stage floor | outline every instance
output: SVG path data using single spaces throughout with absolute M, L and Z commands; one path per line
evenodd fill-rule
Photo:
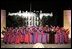
M 33 48 L 33 45 L 35 44 L 5 44 L 1 45 L 1 48 Z M 71 48 L 71 44 L 43 44 L 45 48 Z
M 1 39 L 1 48 L 33 48 L 33 45 L 35 44 L 4 44 Z M 45 48 L 71 48 L 71 42 L 68 44 L 43 44 Z

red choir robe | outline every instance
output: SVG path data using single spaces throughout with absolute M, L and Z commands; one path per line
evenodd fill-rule
M 64 32 L 62 32 L 64 31 L 60 32 L 60 44 L 63 44 L 64 42 Z
M 7 42 L 7 33 L 5 33 L 4 36 L 3 40 L 6 44 Z
M 11 44 L 15 42 L 15 39 L 14 30 L 12 30 L 9 36 L 10 36 L 10 42 Z
M 23 36 L 20 32 L 19 36 L 20 42 L 23 42 Z
M 45 34 L 46 36 L 46 42 L 49 43 L 49 34 Z
M 60 43 L 60 32 L 57 31 L 55 35 L 55 42 L 56 44 Z
M 68 39 L 69 31 L 66 31 L 64 34 L 64 40 L 65 38 L 64 42 L 67 43 L 68 43 L 69 39 L 69 37 Z
M 16 32 L 16 36 L 15 43 L 18 44 L 19 44 L 21 39 L 20 38 L 20 32 L 18 31 Z
M 38 42 L 41 43 L 41 41 L 42 35 L 40 31 L 38 31 Z
M 11 44 L 14 43 L 15 38 L 13 37 L 15 37 L 14 34 L 9 35 L 12 36 L 10 38 L 10 42 Z
M 25 43 L 29 43 L 30 41 L 30 35 L 31 34 L 27 33 L 25 35 Z
M 16 36 L 15 43 L 18 44 L 20 43 L 20 38 L 18 33 Z
M 33 38 L 32 33 L 32 28 L 30 28 L 29 32 L 30 30 L 30 43 L 32 43 L 32 36 Z
M 32 43 L 32 34 L 30 32 L 30 43 Z
M 34 34 L 34 43 L 37 43 L 38 41 L 38 33 L 36 31 Z
M 22 36 L 23 44 L 25 41 L 25 34 L 23 34 Z
M 43 31 L 42 34 L 42 40 L 41 38 L 42 43 L 46 43 L 46 35 Z
M 21 29 L 20 33 L 21 31 L 21 42 L 24 43 L 25 41 L 25 30 Z
M 11 43 L 11 35 L 12 37 L 11 32 L 9 32 L 7 38 L 7 43 Z

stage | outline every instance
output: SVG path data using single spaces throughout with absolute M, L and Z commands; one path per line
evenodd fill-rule
M 33 44 L 5 44 L 1 45 L 1 48 L 32 48 L 33 46 Z M 45 48 L 71 48 L 71 44 L 43 44 Z
M 35 44 L 4 44 L 1 40 L 1 48 L 33 48 L 33 45 Z M 43 44 L 45 48 L 71 48 L 71 42 L 68 44 Z

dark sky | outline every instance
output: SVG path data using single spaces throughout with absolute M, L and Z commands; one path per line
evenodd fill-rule
M 34 1 L 36 0 L 32 1 L 28 0 L 30 1 L 25 0 L 27 1 L 20 1 L 16 0 L 18 1 L 12 0 L 13 1 L 10 0 L 8 1 L 2 1 L 1 3 L 1 7 L 2 9 L 6 9 L 7 11 L 14 12 L 18 12 L 20 10 L 26 11 L 26 10 L 30 11 L 30 2 L 31 4 L 32 11 L 37 10 L 35 11 L 39 10 L 38 11 L 42 10 L 44 12 L 48 12 L 61 10 L 66 9 L 70 9 L 71 4 L 70 1 L 62 1 L 58 0 L 58 1 L 53 0 L 47 1 Z

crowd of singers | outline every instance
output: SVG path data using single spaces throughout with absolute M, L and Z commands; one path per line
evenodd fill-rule
M 35 26 L 27 27 L 29 26 L 25 27 L 26 26 L 20 27 L 14 27 L 16 28 L 11 27 L 7 27 L 4 34 L 3 42 L 7 44 L 18 44 L 22 43 L 29 44 L 40 43 L 49 44 L 47 43 L 57 44 L 61 44 L 68 43 L 69 39 L 68 37 L 69 33 L 69 30 L 68 29 L 64 29 L 64 27 L 54 26 L 50 26 L 49 28 L 46 24 L 46 26 Z

